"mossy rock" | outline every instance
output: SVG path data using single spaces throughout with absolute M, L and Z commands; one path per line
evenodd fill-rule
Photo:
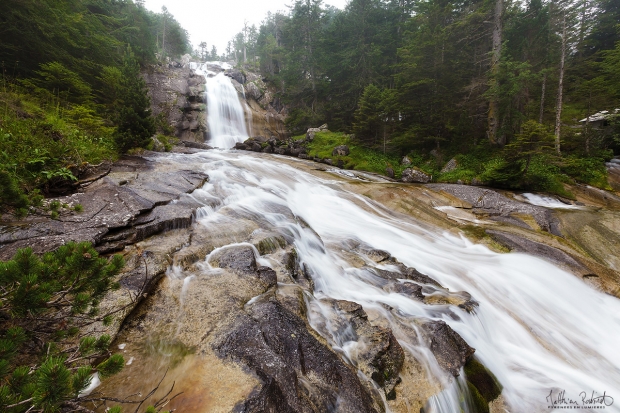
M 469 381 L 467 381 L 467 385 L 471 399 L 472 404 L 471 406 L 474 410 L 475 413 L 489 413 L 489 408 L 488 403 L 480 393 L 476 387 Z
M 262 239 L 255 244 L 257 249 L 261 255 L 264 255 L 272 253 L 276 251 L 280 248 L 284 248 L 286 246 L 286 242 L 284 238 L 280 236 L 271 236 Z
M 483 399 L 488 403 L 496 399 L 501 394 L 502 388 L 495 376 L 482 364 L 475 358 L 473 357 L 465 364 L 464 369 L 468 383 L 475 387 Z

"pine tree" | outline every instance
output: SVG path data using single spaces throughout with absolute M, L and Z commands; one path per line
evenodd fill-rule
M 115 138 L 118 149 L 124 152 L 133 148 L 146 146 L 152 136 L 155 132 L 155 124 L 150 109 L 150 100 L 147 94 L 147 90 L 145 82 L 140 73 L 140 67 L 132 51 L 130 46 L 127 46 L 122 69 L 122 78 L 117 90 L 119 106 L 115 115 L 115 121 L 117 128 Z
M 12 413 L 32 411 L 54 412 L 78 402 L 80 392 L 89 385 L 95 372 L 101 377 L 106 377 L 120 371 L 125 363 L 121 354 L 109 355 L 110 336 L 105 335 L 100 337 L 86 336 L 78 340 L 74 338 L 81 328 L 95 320 L 111 321 L 109 317 L 98 315 L 98 305 L 104 294 L 120 286 L 113 280 L 124 265 L 122 257 L 118 255 L 109 260 L 99 256 L 90 243 L 70 243 L 40 257 L 30 249 L 19 250 L 11 260 L 0 263 L 0 286 L 3 292 L 0 298 L 0 411 Z

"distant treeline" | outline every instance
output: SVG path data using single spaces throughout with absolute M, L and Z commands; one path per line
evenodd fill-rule
M 355 133 L 357 141 L 371 147 L 401 155 L 409 153 L 469 153 L 485 145 L 492 149 L 513 145 L 503 158 L 510 159 L 522 152 L 606 158 L 620 148 L 620 120 L 612 111 L 620 106 L 620 1 L 613 0 L 351 0 L 343 11 L 325 5 L 322 0 L 295 0 L 288 13 L 269 14 L 259 28 L 247 28 L 233 39 L 230 55 L 242 60 L 244 47 L 248 65 L 259 60 L 262 73 L 277 87 L 280 96 L 290 107 L 289 126 L 294 133 L 328 122 L 330 129 Z M 611 112 L 604 122 L 592 123 L 578 121 L 603 109 Z M 526 160 L 517 162 L 522 173 L 530 167 Z

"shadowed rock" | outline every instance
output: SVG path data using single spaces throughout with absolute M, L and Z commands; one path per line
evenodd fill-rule
M 428 284 L 438 287 L 442 287 L 439 283 L 430 277 L 417 271 L 415 268 L 407 268 L 404 278 L 417 282 L 417 283 Z
M 250 306 L 250 315 L 239 316 L 230 327 L 225 335 L 213 344 L 213 348 L 221 357 L 228 358 L 242 363 L 255 373 L 262 383 L 245 401 L 236 406 L 234 411 L 247 413 L 270 412 L 321 412 L 334 411 L 352 413 L 376 412 L 372 399 L 353 370 L 348 367 L 332 352 L 312 336 L 307 330 L 305 323 L 275 300 L 264 302 L 258 302 Z
M 424 300 L 424 296 L 422 293 L 422 286 L 412 283 L 404 282 L 400 282 L 391 285 L 392 290 L 397 293 L 399 293 L 420 301 Z
M 394 388 L 400 381 L 399 374 L 402 368 L 405 356 L 403 350 L 390 329 L 371 325 L 362 307 L 357 303 L 344 300 L 339 300 L 334 303 L 335 308 L 340 311 L 350 325 L 354 328 L 360 350 L 357 355 L 358 368 L 367 376 L 371 378 L 384 390 L 388 399 L 396 398 Z
M 443 321 L 431 321 L 421 325 L 430 342 L 429 347 L 436 359 L 438 363 L 442 368 L 456 377 L 460 374 L 460 370 L 471 357 L 474 353 L 475 349 L 469 346 L 462 337 Z

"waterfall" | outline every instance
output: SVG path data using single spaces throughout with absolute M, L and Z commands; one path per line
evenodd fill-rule
M 402 331 L 416 329 L 416 320 L 443 320 L 462 336 L 476 351 L 476 355 L 497 377 L 503 386 L 503 395 L 512 413 L 547 411 L 550 391 L 554 398 L 563 390 L 581 402 L 580 392 L 600 394 L 620 389 L 620 353 L 616 350 L 620 339 L 620 300 L 592 289 L 575 276 L 540 258 L 518 253 L 500 254 L 450 233 L 424 225 L 411 218 L 396 214 L 369 199 L 346 190 L 346 179 L 335 175 L 333 179 L 321 178 L 267 156 L 214 151 L 193 155 L 204 161 L 204 169 L 211 177 L 210 183 L 194 193 L 195 198 L 206 200 L 204 210 L 198 213 L 198 223 L 209 228 L 231 224 L 225 217 L 233 215 L 291 238 L 300 260 L 314 281 L 313 296 L 307 302 L 309 323 L 346 359 L 355 360 L 354 345 L 329 327 L 327 309 L 319 302 L 324 298 L 355 301 L 389 323 L 402 347 L 417 358 L 422 358 L 431 377 L 440 370 L 430 351 Z M 394 271 L 390 265 L 366 262 L 366 267 L 358 268 L 351 264 L 351 242 L 388 251 L 401 262 L 430 276 L 452 291 L 468 291 L 479 304 L 479 308 L 471 314 L 449 305 L 430 305 L 384 289 L 381 281 L 367 267 Z M 442 383 L 445 390 L 430 400 L 428 407 L 431 412 L 453 413 L 458 410 L 460 379 Z M 259 257 L 263 265 L 269 265 L 270 257 Z M 607 411 L 618 411 L 618 405 L 607 406 Z
M 235 143 L 244 141 L 249 137 L 247 131 L 246 127 L 244 110 L 239 99 L 238 94 L 231 81 L 224 73 L 220 73 L 214 76 L 207 76 L 206 84 L 206 90 L 208 113 L 208 123 L 211 137 L 209 143 L 213 147 L 225 148 L 225 149 L 234 147 Z

